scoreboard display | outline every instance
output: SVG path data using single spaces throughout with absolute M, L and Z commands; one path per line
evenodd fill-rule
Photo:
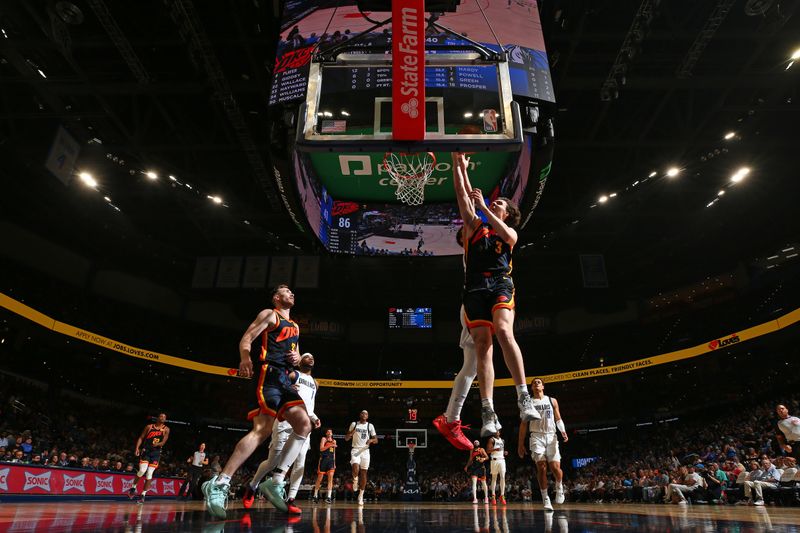
M 388 310 L 388 325 L 389 329 L 432 329 L 432 309 L 428 307 L 390 307 Z

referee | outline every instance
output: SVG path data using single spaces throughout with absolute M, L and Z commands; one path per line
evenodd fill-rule
M 205 452 L 205 443 L 201 443 L 198 448 L 186 462 L 191 464 L 188 478 L 181 487 L 179 493 L 179 497 L 190 499 L 193 495 L 196 487 L 201 478 L 204 466 L 208 465 L 208 459 Z

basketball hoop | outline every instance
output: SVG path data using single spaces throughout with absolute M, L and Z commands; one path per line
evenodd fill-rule
M 409 455 L 411 455 L 413 456 L 415 450 L 416 444 L 414 443 L 408 443 L 407 446 L 409 451 Z
M 435 167 L 436 160 L 434 152 L 402 153 L 386 152 L 383 164 L 385 169 L 390 175 L 397 186 L 396 197 L 402 202 L 408 205 L 421 205 L 424 200 L 424 188 Z

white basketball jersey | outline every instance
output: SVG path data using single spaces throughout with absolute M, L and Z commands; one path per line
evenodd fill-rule
M 529 422 L 529 430 L 531 433 L 544 434 L 554 434 L 556 431 L 553 409 L 549 396 L 544 395 L 542 399 L 531 398 L 534 408 L 541 414 L 541 419 L 535 420 Z
M 504 443 L 503 439 L 495 437 L 494 440 L 494 448 L 491 454 L 491 458 L 494 460 L 503 459 L 505 458 L 504 453 Z
M 781 419 L 778 423 L 778 427 L 784 434 L 786 441 L 791 442 L 800 441 L 800 418 L 792 416 L 790 416 L 785 419 Z
M 375 427 L 372 424 L 367 422 L 368 423 L 351 423 L 351 428 L 356 427 L 352 437 L 352 450 L 363 450 L 368 449 L 367 441 L 376 435 Z
M 317 388 L 315 380 L 309 375 L 296 371 L 297 378 L 295 382 L 298 386 L 298 394 L 303 400 L 307 411 L 309 415 L 314 415 L 315 399 Z M 285 420 L 278 422 L 276 417 L 273 428 L 273 431 L 291 432 L 291 424 Z

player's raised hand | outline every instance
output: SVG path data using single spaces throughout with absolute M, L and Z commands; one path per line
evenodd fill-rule
M 253 374 L 253 365 L 251 359 L 247 358 L 246 360 L 241 360 L 240 362 L 238 376 L 245 378 L 251 378 Z
M 488 208 L 483 197 L 481 189 L 475 188 L 468 194 L 478 208 L 484 211 Z

